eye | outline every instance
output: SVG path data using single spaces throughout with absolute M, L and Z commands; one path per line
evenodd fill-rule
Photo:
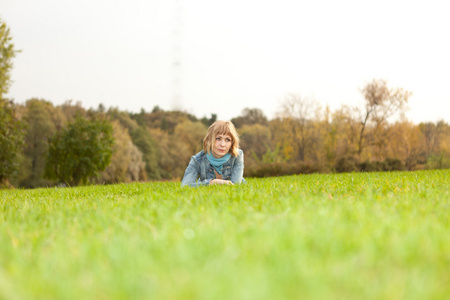
M 226 139 L 227 142 L 231 142 L 231 139 Z

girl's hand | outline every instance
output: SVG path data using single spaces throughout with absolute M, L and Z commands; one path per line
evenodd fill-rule
M 234 185 L 230 180 L 217 179 L 213 179 L 212 181 L 211 179 L 210 185 L 219 184 Z

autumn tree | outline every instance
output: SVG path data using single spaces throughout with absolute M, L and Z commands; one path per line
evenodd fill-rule
M 424 137 L 425 145 L 425 154 L 427 157 L 433 154 L 436 154 L 440 152 L 440 146 L 445 137 L 446 130 L 448 126 L 444 121 L 439 121 L 435 123 L 431 122 L 420 123 L 419 128 L 422 133 Z
M 148 178 L 145 170 L 145 164 L 142 153 L 139 150 L 136 145 L 133 144 L 127 129 L 123 128 L 117 120 L 112 122 L 113 128 L 114 148 L 114 152 L 111 158 L 111 162 L 99 176 L 96 181 L 102 183 L 116 183 L 121 182 L 144 181 Z
M 143 155 L 136 145 L 133 144 L 131 140 L 127 142 L 127 147 L 129 151 L 129 161 L 127 169 L 127 181 L 145 181 L 148 179 L 147 174 L 145 168 L 146 165 L 143 159 Z
M 428 123 L 422 123 L 418 126 L 420 130 L 424 136 L 425 152 L 426 160 L 426 167 L 430 169 L 450 168 L 450 125 L 443 121 L 439 121 L 435 123 L 426 122 Z
M 154 140 L 158 141 L 157 146 L 158 146 L 157 161 L 162 178 L 166 179 L 181 178 L 183 175 L 191 156 L 195 154 L 191 152 L 188 145 L 183 141 L 175 136 L 170 134 L 166 131 L 159 128 L 152 128 L 149 130 Z
M 367 143 L 368 136 L 367 129 L 371 123 L 374 128 L 371 138 L 375 138 L 377 134 L 380 136 L 379 134 L 383 127 L 390 117 L 404 110 L 411 94 L 412 93 L 401 88 L 388 88 L 386 80 L 374 80 L 366 85 L 361 91 L 365 100 L 364 110 L 359 110 L 361 117 L 361 125 L 360 127 L 357 154 L 360 155 Z
M 241 139 L 241 148 L 245 151 L 246 155 L 246 160 L 249 161 L 253 158 L 257 161 L 261 161 L 264 155 L 270 147 L 271 141 L 271 133 L 269 127 L 259 124 L 255 124 L 251 125 L 245 125 L 240 129 Z
M 116 120 L 120 122 L 121 126 L 128 130 L 128 132 L 132 140 L 133 144 L 137 146 L 139 151 L 142 153 L 142 158 L 145 163 L 145 169 L 147 174 L 147 178 L 155 180 L 161 179 L 161 171 L 158 164 L 158 145 L 150 133 L 148 128 L 145 124 L 145 119 L 146 115 L 145 111 L 141 111 L 141 113 L 132 117 L 128 112 L 119 111 L 116 107 L 108 110 L 107 114 L 112 120 Z M 143 125 L 138 124 L 137 118 Z
M 405 165 L 406 169 L 411 170 L 415 169 L 424 159 L 423 156 L 425 145 L 423 142 L 423 135 L 420 131 L 419 127 L 407 121 L 403 121 L 401 122 L 397 122 L 388 128 L 391 132 L 389 141 L 387 158 L 399 158 Z
M 85 117 L 88 115 L 87 111 L 83 108 L 80 101 L 76 101 L 74 104 L 72 100 L 67 100 L 69 101 L 66 101 L 61 105 L 58 108 L 62 113 L 65 117 L 66 122 L 70 122 L 73 120 L 78 116 L 82 116 Z
M 175 127 L 174 133 L 174 137 L 178 139 L 186 144 L 189 150 L 188 150 L 191 155 L 195 155 L 198 152 L 203 149 L 203 140 L 206 134 L 207 129 L 205 125 L 201 122 L 196 122 L 186 121 L 179 124 Z
M 56 134 L 50 141 L 48 158 L 46 164 L 46 169 L 45 174 L 48 179 L 55 179 L 73 185 L 83 184 L 87 182 L 88 178 L 96 176 L 98 172 L 102 171 L 109 165 L 113 149 L 114 141 L 112 135 L 113 130 L 111 124 L 104 118 L 95 118 L 91 120 L 79 115 L 65 128 Z
M 356 143 L 358 128 L 359 128 L 358 123 L 352 116 L 350 108 L 346 106 L 343 106 L 332 113 L 326 108 L 324 119 L 321 126 L 324 132 L 321 134 L 322 138 L 322 145 L 325 158 L 329 169 L 332 169 L 336 162 L 341 159 L 347 159 L 353 156 L 356 150 Z
M 307 154 L 317 142 L 318 138 L 313 122 L 320 108 L 316 102 L 310 99 L 299 96 L 300 95 L 291 94 L 286 96 L 285 100 L 282 106 L 281 116 L 283 128 L 282 130 L 285 137 L 285 146 L 292 146 L 294 153 L 294 159 L 305 162 Z

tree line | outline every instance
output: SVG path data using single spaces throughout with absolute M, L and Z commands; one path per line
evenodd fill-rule
M 11 86 L 10 73 L 13 59 L 17 52 L 11 42 L 8 28 L 0 21 L 0 186 L 10 186 L 30 188 L 59 185 L 106 184 L 124 182 L 155 180 L 176 180 L 182 178 L 190 157 L 202 149 L 202 140 L 209 125 L 216 121 L 217 115 L 200 118 L 182 111 L 166 111 L 156 106 L 149 112 L 141 110 L 138 114 L 100 105 L 95 109 L 85 109 L 78 103 L 68 102 L 56 106 L 44 99 L 32 98 L 22 105 L 3 97 Z M 269 120 L 259 108 L 247 108 L 231 120 L 241 135 L 241 146 L 245 154 L 244 176 L 250 177 L 273 176 L 320 172 L 384 171 L 450 168 L 450 126 L 443 121 L 414 124 L 406 119 L 404 115 L 411 92 L 398 88 L 389 87 L 386 81 L 373 79 L 361 91 L 361 106 L 345 106 L 333 111 L 308 98 L 293 94 L 287 95 L 276 116 Z
M 23 106 L 2 98 L 0 106 L 1 125 L 0 138 L 2 147 L 0 177 L 5 186 L 7 181 L 12 186 L 31 188 L 61 184 L 75 185 L 93 183 L 111 183 L 156 180 L 176 180 L 182 178 L 190 157 L 202 149 L 202 140 L 209 125 L 218 118 L 214 113 L 210 118 L 199 118 L 183 111 L 165 111 L 156 106 L 151 112 L 132 113 L 113 108 L 106 109 L 102 104 L 96 109 L 85 110 L 79 103 L 66 102 L 58 107 L 43 99 L 29 99 Z M 239 116 L 232 119 L 241 137 L 241 146 L 245 154 L 245 176 L 256 177 L 321 172 L 381 171 L 450 168 L 450 126 L 443 121 L 414 124 L 400 116 L 393 121 L 388 119 L 403 112 L 409 93 L 398 89 L 388 89 L 385 81 L 375 79 L 362 90 L 365 102 L 361 109 L 344 106 L 333 112 L 327 107 L 323 108 L 310 99 L 294 95 L 287 96 L 277 116 L 270 121 L 259 108 L 245 108 Z

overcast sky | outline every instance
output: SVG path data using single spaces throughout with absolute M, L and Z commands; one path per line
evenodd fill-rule
M 59 105 L 67 100 L 80 101 L 85 108 L 97 107 L 99 103 L 124 110 L 137 112 L 142 108 L 150 112 L 155 105 L 170 111 L 176 106 L 199 117 L 217 113 L 220 119 L 228 119 L 240 115 L 243 107 L 261 108 L 270 119 L 275 115 L 286 94 L 293 93 L 315 99 L 323 106 L 328 105 L 334 110 L 342 105 L 362 105 L 364 100 L 359 89 L 373 79 L 386 79 L 390 87 L 401 87 L 412 92 L 407 117 L 414 122 L 443 120 L 450 121 L 450 4 L 445 0 L 410 1 L 390 0 L 365 1 L 349 0 L 290 1 L 238 0 L 219 1 L 209 0 L 0 0 L 0 17 L 10 27 L 15 47 L 22 50 L 15 59 L 12 75 L 13 84 L 7 96 L 22 104 L 32 97 L 42 98 Z

